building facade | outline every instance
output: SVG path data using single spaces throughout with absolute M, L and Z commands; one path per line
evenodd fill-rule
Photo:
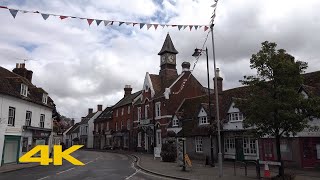
M 94 148 L 97 149 L 112 149 L 113 141 L 113 140 L 112 136 L 114 132 L 112 124 L 112 113 L 113 115 L 112 107 L 107 107 L 94 121 Z
M 27 152 L 37 145 L 42 145 L 46 144 L 51 146 L 52 142 L 52 112 L 54 108 L 54 104 L 52 100 L 44 90 L 32 84 L 32 76 L 33 72 L 25 68 L 25 63 L 21 64 L 17 64 L 15 69 L 11 72 L 1 67 L 0 68 L 0 79 L 1 83 L 0 92 L 0 101 L 1 105 L 0 114 L 0 159 L 1 165 L 9 163 L 17 163 L 20 156 Z

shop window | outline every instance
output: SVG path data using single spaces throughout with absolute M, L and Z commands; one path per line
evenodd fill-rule
M 203 147 L 202 149 L 203 145 L 202 147 L 203 143 L 203 141 L 201 136 L 197 136 L 199 137 L 195 137 L 195 143 L 196 147 L 194 148 L 196 148 L 196 152 L 203 152 Z
M 225 137 L 224 147 L 225 149 L 225 153 L 229 153 L 234 154 L 235 152 L 235 138 L 231 137 Z
M 244 154 L 247 155 L 256 155 L 257 151 L 256 140 L 254 138 L 246 137 L 243 140 L 243 146 Z

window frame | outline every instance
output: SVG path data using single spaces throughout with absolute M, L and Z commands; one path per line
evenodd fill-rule
M 130 105 L 129 104 L 127 111 L 129 115 L 130 113 Z
M 208 117 L 209 116 L 200 116 L 199 119 L 199 125 L 208 125 L 209 124 Z M 205 117 L 205 121 L 204 119 Z
M 106 125 L 106 130 L 109 131 L 109 122 L 107 122 Z
M 140 132 L 138 132 L 137 139 L 137 147 L 141 147 L 141 143 L 142 133 Z
M 225 137 L 224 140 L 224 153 L 227 154 L 234 154 L 236 153 L 235 144 L 235 138 L 233 137 Z
M 148 119 L 148 117 L 149 105 L 145 105 L 145 119 Z
M 155 105 L 155 117 L 161 117 L 161 102 L 156 102 Z
M 127 130 L 130 130 L 131 129 L 130 120 L 131 119 L 127 119 Z
M 243 121 L 244 120 L 244 116 L 243 113 L 239 112 L 232 112 L 228 114 L 228 118 L 229 122 L 236 122 Z
M 30 111 L 26 111 L 26 117 L 25 122 L 25 126 L 31 126 L 32 116 L 32 112 Z M 29 113 L 29 118 L 28 116 Z
M 179 125 L 179 119 L 174 117 L 173 120 L 172 126 L 174 127 L 178 127 Z
M 138 117 L 138 122 L 140 122 L 141 118 L 141 107 L 137 107 L 137 117 L 138 115 L 137 119 Z
M 27 85 L 22 83 L 21 85 L 20 94 L 21 95 L 25 97 L 27 97 L 28 93 L 28 86 Z
M 195 139 L 195 152 L 198 153 L 203 153 L 203 140 L 202 136 L 196 136 Z
M 124 106 L 121 110 L 121 116 L 125 115 L 124 114 Z
M 44 93 L 43 92 L 42 101 L 44 104 L 47 104 L 48 100 L 48 94 Z
M 256 139 L 251 137 L 244 137 L 243 140 L 243 149 L 244 155 L 257 155 L 257 151 L 258 149 L 256 141 Z
M 40 114 L 40 122 L 39 126 L 40 128 L 44 128 L 45 124 L 45 114 Z
M 15 126 L 15 113 L 16 115 L 15 111 L 16 113 L 16 108 L 14 107 L 9 106 L 8 117 L 8 126 Z M 11 116 L 10 113 L 10 112 L 13 112 Z

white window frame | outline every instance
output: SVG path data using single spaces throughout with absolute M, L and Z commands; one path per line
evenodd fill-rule
M 157 147 L 161 147 L 162 145 L 161 129 L 158 129 L 156 132 L 156 139 Z
M 256 155 L 257 153 L 257 146 L 256 139 L 251 137 L 244 137 L 243 140 L 243 149 L 244 155 Z
M 138 122 L 140 122 L 141 118 L 141 107 L 138 107 L 137 110 Z
M 127 130 L 130 130 L 131 129 L 130 120 L 129 118 L 127 121 Z
M 138 132 L 138 136 L 137 139 L 138 137 L 137 142 L 137 147 L 141 147 L 141 140 L 142 136 L 141 138 L 141 132 Z
M 130 114 L 130 106 L 128 106 L 128 114 Z
M 32 114 L 32 112 L 30 111 L 26 111 L 26 118 L 25 125 L 27 126 L 31 126 Z
M 235 154 L 235 138 L 233 137 L 225 137 L 224 140 L 224 152 L 227 154 Z
M 106 130 L 109 131 L 109 122 L 107 122 L 106 126 Z
M 28 86 L 24 84 L 21 84 L 21 89 L 20 94 L 23 96 L 27 97 L 28 91 Z
M 8 126 L 15 126 L 15 109 L 16 111 L 15 107 L 9 107 L 8 118 Z
M 118 131 L 118 125 L 117 121 L 115 125 L 116 131 Z
M 320 157 L 320 144 L 316 144 L 317 158 L 319 161 Z
M 122 117 L 124 114 L 124 108 L 122 108 L 121 113 Z
M 208 117 L 206 116 L 200 116 L 199 119 L 199 125 L 205 125 L 209 124 Z
M 155 112 L 156 110 L 155 116 L 156 118 L 161 116 L 161 102 L 156 102 L 155 105 Z
M 174 127 L 178 127 L 179 125 L 179 120 L 176 116 L 175 118 L 174 116 L 172 126 Z
M 121 119 L 121 129 L 123 129 L 123 121 Z
M 45 114 L 41 114 L 40 117 L 40 128 L 44 128 L 45 122 Z
M 203 140 L 201 136 L 196 136 L 195 139 L 195 151 L 198 153 L 202 153 L 203 151 Z
M 148 117 L 149 105 L 145 105 L 145 119 L 148 119 Z
M 48 98 L 48 94 L 43 93 L 42 102 L 45 104 L 47 104 Z
M 244 120 L 244 116 L 243 113 L 239 112 L 232 112 L 231 114 L 230 112 L 228 116 L 229 122 L 234 122 L 243 121 Z
M 118 108 L 116 111 L 116 117 L 118 117 Z

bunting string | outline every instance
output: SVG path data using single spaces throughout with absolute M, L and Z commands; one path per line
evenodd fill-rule
M 206 32 L 209 28 L 209 25 L 195 25 L 175 24 L 152 23 L 138 22 L 123 21 L 117 20 L 106 20 L 89 18 L 73 16 L 63 15 L 53 14 L 36 11 L 25 10 L 12 8 L 4 6 L 0 6 L 0 9 L 4 9 L 9 10 L 9 11 L 13 18 L 16 18 L 18 12 L 25 13 L 36 14 L 40 14 L 44 20 L 46 20 L 51 16 L 58 17 L 62 20 L 70 18 L 75 19 L 86 20 L 90 27 L 95 20 L 97 26 L 99 26 L 103 20 L 105 26 L 109 26 L 116 25 L 120 26 L 124 24 L 128 26 L 133 26 L 138 25 L 139 28 L 142 29 L 146 27 L 148 31 L 152 26 L 156 31 L 159 25 L 163 28 L 167 27 L 176 28 L 180 31 L 181 30 L 185 30 L 188 26 L 190 31 L 195 30 L 202 29 Z

